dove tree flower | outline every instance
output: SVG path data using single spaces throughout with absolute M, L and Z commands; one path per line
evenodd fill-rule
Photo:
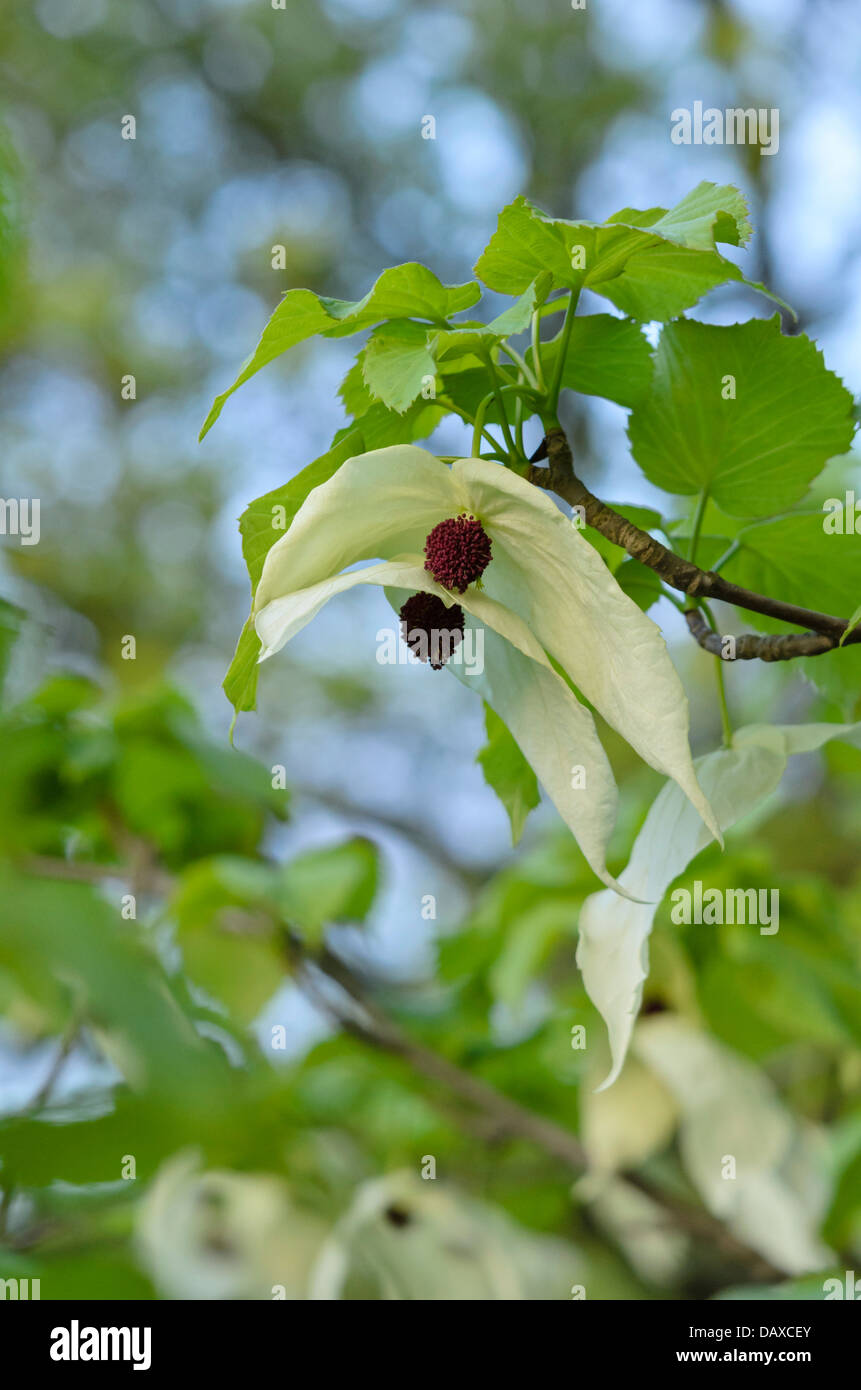
M 451 669 L 481 693 L 509 729 L 598 876 L 611 887 L 617 886 L 606 868 L 606 848 L 615 821 L 617 795 L 613 775 L 590 712 L 571 683 L 650 765 L 674 780 L 710 831 L 719 836 L 716 820 L 696 778 L 688 744 L 688 703 L 659 629 L 621 589 L 599 555 L 549 498 L 509 469 L 482 458 L 459 459 L 450 467 L 422 448 L 402 444 L 347 459 L 330 480 L 313 489 L 298 510 L 287 533 L 268 551 L 254 600 L 253 617 L 265 660 L 281 650 L 333 597 L 363 583 L 385 586 L 405 614 L 406 641 L 415 636 L 415 596 L 425 595 L 425 612 L 438 605 L 433 622 L 456 632 L 466 623 L 484 628 L 484 670 L 471 676 L 452 663 Z M 371 559 L 378 562 L 359 569 L 346 568 Z
M 251 503 L 240 522 L 254 603 L 224 685 L 236 711 L 253 709 L 258 667 L 300 631 L 330 599 L 360 584 L 382 585 L 399 615 L 409 651 L 472 688 L 496 714 L 481 761 L 487 779 L 507 808 L 516 838 L 525 810 L 538 799 L 532 768 L 606 889 L 588 897 L 581 912 L 578 958 L 586 989 L 609 1026 L 613 1081 L 624 1060 L 647 971 L 648 938 L 658 901 L 695 853 L 773 791 L 802 733 L 733 731 L 724 675 L 725 660 L 805 661 L 811 680 L 832 700 L 857 700 L 861 622 L 835 617 L 861 589 L 861 554 L 850 531 L 840 547 L 804 498 L 827 461 L 848 454 L 855 432 L 854 401 L 807 335 L 784 333 L 780 316 L 723 326 L 686 317 L 705 292 L 731 281 L 770 295 L 723 255 L 719 246 L 745 247 L 752 230 L 743 196 L 733 187 L 702 183 L 672 208 L 623 209 L 601 224 L 553 218 L 521 196 L 504 209 L 474 272 L 487 287 L 514 300 L 497 317 L 463 320 L 482 294 L 478 283 L 445 286 L 423 265 L 389 267 L 359 301 L 333 300 L 299 288 L 288 290 L 233 384 L 215 400 L 201 433 L 206 434 L 236 389 L 280 355 L 313 335 L 328 339 L 369 331 L 339 391 L 349 419 L 327 452 L 282 487 Z M 660 511 L 603 502 L 579 478 L 558 417 L 562 389 L 602 397 L 627 410 L 632 460 L 652 486 L 673 500 Z M 682 610 L 690 635 L 715 658 L 725 748 L 692 763 L 687 700 L 660 631 L 645 612 L 662 594 Z M 667 779 L 617 881 L 606 868 L 607 847 L 616 818 L 617 790 L 592 714 L 596 712 Z M 471 457 L 440 459 L 418 446 L 448 414 L 472 425 Z M 744 611 L 765 632 L 722 637 L 708 603 L 717 598 Z M 452 659 L 472 634 L 483 639 L 483 666 Z M 583 289 L 614 304 L 615 315 L 579 311 Z M 551 490 L 590 522 L 583 535 L 548 495 Z M 537 418 L 545 438 L 530 458 L 524 426 Z M 556 313 L 563 316 L 554 337 L 543 331 Z M 653 346 L 642 325 L 663 325 Z

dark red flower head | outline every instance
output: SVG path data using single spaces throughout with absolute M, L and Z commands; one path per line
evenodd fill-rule
M 440 521 L 430 532 L 425 543 L 425 568 L 441 586 L 462 594 L 471 583 L 480 578 L 492 558 L 491 542 L 480 521 L 468 514 Z
M 436 670 L 442 669 L 463 639 L 464 627 L 464 613 L 459 605 L 446 606 L 438 596 L 420 592 L 407 599 L 400 610 L 401 630 L 402 638 L 415 656 Z

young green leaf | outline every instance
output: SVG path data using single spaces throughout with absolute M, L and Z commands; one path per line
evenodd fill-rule
M 487 324 L 474 324 L 464 325 L 433 335 L 432 348 L 438 362 L 468 354 L 480 358 L 505 339 L 525 332 L 530 326 L 533 314 L 543 306 L 552 284 L 551 272 L 543 272 L 535 278 L 516 302 Z
M 306 289 L 290 289 L 272 315 L 253 354 L 232 385 L 217 397 L 201 430 L 201 440 L 217 419 L 228 397 L 260 369 L 297 344 L 317 335 L 331 338 L 350 335 L 388 319 L 421 319 L 443 327 L 451 316 L 468 308 L 480 297 L 480 287 L 473 282 L 455 286 L 444 286 L 429 269 L 418 263 L 409 263 L 384 270 L 369 293 L 355 302 L 321 297 Z
M 510 294 L 520 294 L 541 270 L 551 271 L 554 287 L 578 291 L 583 286 L 610 299 L 626 314 L 642 320 L 669 320 L 695 304 L 706 291 L 729 280 L 749 283 L 735 264 L 718 254 L 717 242 L 743 246 L 750 233 L 744 200 L 736 188 L 705 183 L 700 184 L 673 209 L 623 210 L 603 224 L 550 218 L 521 196 L 501 212 L 497 230 L 474 270 L 489 287 Z
M 248 1025 L 281 984 L 286 968 L 286 959 L 275 934 L 275 925 L 261 909 L 271 897 L 276 872 L 271 866 L 249 859 L 226 855 L 196 862 L 182 874 L 172 899 L 171 912 L 177 927 L 177 943 L 182 950 L 184 966 L 193 980 L 224 1005 L 238 1022 Z M 237 930 L 243 911 L 248 919 L 245 930 Z
M 848 621 L 847 628 L 840 640 L 840 646 L 843 646 L 850 633 L 856 628 L 861 620 L 861 604 L 853 612 Z
M 417 399 L 402 412 L 392 409 L 372 395 L 364 376 L 365 349 L 362 349 L 340 386 L 339 393 L 347 411 L 354 419 L 336 433 L 333 442 L 333 447 L 349 437 L 353 430 L 360 430 L 366 449 L 374 449 L 400 443 L 409 443 L 429 437 L 446 412 L 431 400 Z
M 497 230 L 474 268 L 476 275 L 489 287 L 505 294 L 522 295 L 541 273 L 550 271 L 555 288 L 579 288 L 583 278 L 582 272 L 572 270 L 570 249 L 560 224 L 555 222 L 524 197 L 520 195 L 499 214 Z
M 362 354 L 362 370 L 364 382 L 373 398 L 381 401 L 390 409 L 403 414 L 422 392 L 428 381 L 435 381 L 436 363 L 428 347 L 428 327 L 413 320 L 395 320 L 383 324 L 373 332 Z
M 682 246 L 711 251 L 717 242 L 739 246 L 745 245 L 752 234 L 746 202 L 740 191 L 731 185 L 718 186 L 704 180 L 670 210 L 655 208 L 644 211 L 626 208 L 610 217 L 607 222 L 648 229 Z

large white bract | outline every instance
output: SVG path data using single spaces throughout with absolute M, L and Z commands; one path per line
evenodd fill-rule
M 675 781 L 714 835 L 721 837 L 717 822 L 696 777 L 688 743 L 688 702 L 659 629 L 620 588 L 596 551 L 546 495 L 513 472 L 488 460 L 462 459 L 449 467 L 424 449 L 402 444 L 353 457 L 306 498 L 287 532 L 268 552 L 254 602 L 254 619 L 265 659 L 274 654 L 309 622 L 330 598 L 358 584 L 375 584 L 407 594 L 419 591 L 435 594 L 448 606 L 458 602 L 471 622 L 485 628 L 484 671 L 472 677 L 451 666 L 466 684 L 473 685 L 505 722 L 600 880 L 624 894 L 606 868 L 606 847 L 615 822 L 617 801 L 615 782 L 592 717 L 553 662 L 647 763 Z M 423 544 L 438 522 L 464 513 L 477 516 L 492 541 L 492 559 L 481 580 L 461 594 L 442 589 L 424 569 Z M 372 558 L 380 563 L 345 573 L 347 567 Z
M 607 1024 L 612 1067 L 598 1091 L 614 1083 L 625 1061 L 649 969 L 649 941 L 655 913 L 668 888 L 709 841 L 704 827 L 676 786 L 667 783 L 656 798 L 637 837 L 627 866 L 618 878 L 630 901 L 622 901 L 617 893 L 601 891 L 587 897 L 580 912 L 577 960 L 587 993 Z M 755 810 L 780 784 L 790 755 L 816 751 L 832 738 L 861 742 L 861 724 L 811 724 L 792 726 L 749 725 L 736 730 L 730 747 L 712 752 L 696 762 L 697 774 L 724 831 Z

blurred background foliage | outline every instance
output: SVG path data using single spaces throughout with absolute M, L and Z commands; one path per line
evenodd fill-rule
M 259 716 L 245 716 L 232 751 L 220 681 L 248 602 L 234 517 L 322 452 L 345 417 L 337 392 L 350 352 L 336 341 L 304 346 L 242 388 L 202 447 L 194 441 L 213 395 L 227 385 L 284 289 L 300 285 L 356 299 L 386 264 L 419 258 L 446 281 L 466 280 L 504 202 L 523 191 L 557 215 L 601 218 L 621 206 L 671 205 L 701 178 L 741 185 L 758 231 L 746 269 L 792 301 L 831 365 L 858 395 L 861 12 L 841 0 L 594 1 L 582 12 L 549 0 L 474 0 L 455 6 L 394 0 L 265 0 L 10 0 L 0 16 L 4 100 L 0 162 L 0 493 L 42 499 L 40 544 L 2 540 L 0 787 L 0 1277 L 41 1277 L 43 1297 L 571 1298 L 751 1297 L 762 1287 L 821 1298 L 823 1277 L 861 1260 L 860 753 L 844 744 L 799 760 L 756 824 L 699 857 L 683 881 L 780 889 L 781 931 L 675 926 L 661 909 L 636 1051 L 616 1088 L 595 1097 L 604 1036 L 574 968 L 577 908 L 595 884 L 549 808 L 533 813 L 517 851 L 474 757 L 485 738 L 480 704 L 443 675 L 374 661 L 383 596 L 356 592 L 328 609 L 263 676 Z M 607 497 L 649 506 L 656 496 L 629 461 L 621 407 L 586 398 L 564 405 L 584 478 Z M 780 108 L 781 153 L 671 145 L 669 112 L 693 102 Z M 731 669 L 730 698 L 738 721 L 838 716 L 799 670 Z M 720 736 L 710 665 L 664 604 L 657 609 L 691 694 L 697 752 Z M 718 1224 L 702 1134 L 722 1114 L 752 1182 Z M 603 729 L 624 793 L 614 861 L 621 865 L 659 780 Z M 700 316 L 722 323 L 770 311 L 743 290 L 724 288 L 707 299 Z M 450 420 L 433 437 L 441 453 L 458 452 L 465 434 Z M 858 481 L 852 458 L 838 465 L 839 490 Z M 136 140 L 119 138 L 125 115 L 135 115 Z M 420 138 L 425 115 L 436 117 L 436 140 Z

